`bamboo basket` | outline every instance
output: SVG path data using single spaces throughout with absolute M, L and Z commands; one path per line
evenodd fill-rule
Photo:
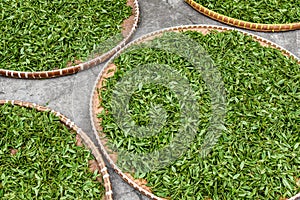
M 256 31 L 267 32 L 275 32 L 288 31 L 300 29 L 300 22 L 295 23 L 283 24 L 270 24 L 254 23 L 241 20 L 233 18 L 220 14 L 209 9 L 201 5 L 193 0 L 185 0 L 186 3 L 199 12 L 217 21 L 233 26 L 240 28 Z
M 99 150 L 91 140 L 88 135 L 84 132 L 73 122 L 69 119 L 60 113 L 50 109 L 46 107 L 41 106 L 34 103 L 25 102 L 21 101 L 13 100 L 0 100 L 0 105 L 9 104 L 18 106 L 23 107 L 35 109 L 40 112 L 50 112 L 52 113 L 60 119 L 61 123 L 65 125 L 78 134 L 82 140 L 85 145 L 85 147 L 89 149 L 95 158 L 98 167 L 101 173 L 103 179 L 103 183 L 105 188 L 105 194 L 103 197 L 99 197 L 99 199 L 106 200 L 112 200 L 113 198 L 112 186 L 110 180 L 108 171 L 105 163 L 101 154 Z
M 206 34 L 212 31 L 216 31 L 220 32 L 237 30 L 233 28 L 229 28 L 221 26 L 207 25 L 189 25 L 185 26 L 180 26 L 168 28 L 153 32 L 139 38 L 133 41 L 128 44 L 123 48 L 108 61 L 99 75 L 95 83 L 92 93 L 90 101 L 90 115 L 95 136 L 101 136 L 97 138 L 104 156 L 108 161 L 117 174 L 121 176 L 123 180 L 143 194 L 151 199 L 160 200 L 164 199 L 153 194 L 149 188 L 145 187 L 140 181 L 135 179 L 127 173 L 125 173 L 117 166 L 116 161 L 116 157 L 106 145 L 107 141 L 105 137 L 105 133 L 102 131 L 101 122 L 97 117 L 98 113 L 102 112 L 103 108 L 99 107 L 101 101 L 101 97 L 99 95 L 99 91 L 101 91 L 103 81 L 107 78 L 113 76 L 115 69 L 112 65 L 113 61 L 129 48 L 133 46 L 153 39 L 160 36 L 164 33 L 169 32 L 196 31 Z M 290 52 L 274 43 L 268 40 L 250 33 L 242 31 L 239 31 L 245 35 L 250 36 L 255 40 L 259 42 L 262 46 L 266 46 L 274 48 L 280 50 L 285 56 L 293 58 L 297 60 L 300 65 L 300 60 L 294 55 Z M 300 194 L 296 196 L 289 199 L 290 200 L 296 200 L 300 198 Z
M 68 75 L 74 74 L 80 71 L 88 69 L 97 65 L 107 60 L 114 54 L 122 48 L 130 39 L 134 33 L 138 25 L 139 17 L 139 7 L 138 0 L 129 0 L 129 4 L 132 8 L 132 13 L 131 17 L 128 18 L 130 23 L 126 29 L 128 29 L 123 35 L 123 40 L 118 43 L 119 44 L 107 52 L 104 53 L 93 58 L 92 59 L 74 66 L 67 67 L 62 69 L 58 69 L 49 71 L 28 72 L 18 71 L 12 70 L 0 69 L 0 75 L 3 76 L 15 78 L 34 79 L 42 79 L 58 77 Z M 126 21 L 127 19 L 123 20 Z

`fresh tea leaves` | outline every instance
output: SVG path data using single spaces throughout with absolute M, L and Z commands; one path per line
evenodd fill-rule
M 31 109 L 7 104 L 0 106 L 0 199 L 98 199 L 102 197 L 104 193 L 104 188 L 101 183 L 95 179 L 100 175 L 91 173 L 89 169 L 88 161 L 94 159 L 89 150 L 82 147 L 76 146 L 75 133 L 60 122 L 59 118 L 48 112 L 39 112 L 34 109 Z
M 121 33 L 121 25 L 123 21 L 131 15 L 131 7 L 126 5 L 126 0 L 119 0 L 103 1 L 105 0 L 61 1 L 56 0 L 50 1 L 19 1 L 13 0 L 11 1 L 1 1 L 0 4 L 1 9 L 0 14 L 0 68 L 4 69 L 20 71 L 44 71 L 64 68 L 86 60 L 97 48 L 101 48 L 101 44 L 110 37 Z
M 114 62 L 117 66 L 117 70 L 114 76 L 106 80 L 104 90 L 99 91 L 102 99 L 101 105 L 107 111 L 98 115 L 104 120 L 100 123 L 110 143 L 120 150 L 126 150 L 134 153 L 147 153 L 163 147 L 169 143 L 177 132 L 180 122 L 177 117 L 180 113 L 180 108 L 172 98 L 176 98 L 170 89 L 154 85 L 145 85 L 134 93 L 129 103 L 133 120 L 141 126 L 149 124 L 147 112 L 151 104 L 163 104 L 168 117 L 167 123 L 161 132 L 151 137 L 134 137 L 120 129 L 111 113 L 111 100 L 114 87 L 119 80 L 130 70 L 137 66 L 150 63 L 167 64 L 179 71 L 188 79 L 197 96 L 200 107 L 199 113 L 200 119 L 198 135 L 184 154 L 168 166 L 145 174 L 136 171 L 135 178 L 145 178 L 155 195 L 174 199 L 276 199 L 292 197 L 300 191 L 299 179 L 300 163 L 300 112 L 300 68 L 296 60 L 286 57 L 278 50 L 268 47 L 264 47 L 250 37 L 236 31 L 218 32 L 212 32 L 206 35 L 193 31 L 182 32 L 197 43 L 203 46 L 222 75 L 225 86 L 227 98 L 225 130 L 208 156 L 204 158 L 200 157 L 201 146 L 211 117 L 210 95 L 201 76 L 188 61 L 178 56 L 161 50 L 148 48 L 133 50 L 120 55 Z M 134 166 L 135 161 L 133 157 L 127 159 Z M 160 38 L 155 38 L 152 43 L 159 43 Z M 123 163 L 116 163 L 122 168 Z

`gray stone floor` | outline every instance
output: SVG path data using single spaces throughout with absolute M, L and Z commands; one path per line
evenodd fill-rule
M 104 64 L 91 69 L 69 76 L 46 80 L 23 80 L 0 77 L 0 99 L 10 99 L 27 101 L 37 103 L 41 105 L 47 105 L 51 108 L 56 110 L 67 116 L 72 120 L 86 132 L 92 136 L 91 122 L 89 115 L 89 103 L 92 90 L 95 81 Z M 178 25 L 199 24 L 206 24 L 223 25 L 196 12 L 181 0 L 140 0 L 140 4 L 141 14 L 139 27 L 133 38 L 137 38 L 147 33 L 164 28 Z M 267 33 L 251 32 L 268 39 L 280 45 L 296 55 L 300 58 L 300 31 L 293 31 L 282 33 Z M 121 180 L 121 178 L 110 170 L 111 174 L 111 178 L 114 188 L 114 197 L 118 200 L 130 200 L 147 199 Z

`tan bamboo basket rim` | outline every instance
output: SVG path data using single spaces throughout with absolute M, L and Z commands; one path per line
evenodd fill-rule
M 23 101 L 15 100 L 0 100 L 0 105 L 9 104 L 18 106 L 23 107 L 35 109 L 40 112 L 50 112 L 56 116 L 60 119 L 61 123 L 65 125 L 77 133 L 80 137 L 85 145 L 85 147 L 89 149 L 95 158 L 103 179 L 103 183 L 105 188 L 105 194 L 104 196 L 99 198 L 99 199 L 112 200 L 113 198 L 112 186 L 110 180 L 108 171 L 105 163 L 101 154 L 99 150 L 92 141 L 86 133 L 73 122 L 65 116 L 58 112 L 43 106 L 37 105 L 38 104 Z
M 279 32 L 295 30 L 300 29 L 300 22 L 291 23 L 283 24 L 270 24 L 256 23 L 245 21 L 220 14 L 205 7 L 198 3 L 193 0 L 185 0 L 186 3 L 199 12 L 217 21 L 233 26 L 240 28 L 256 31 L 267 32 Z
M 140 185 L 131 177 L 126 174 L 117 166 L 112 157 L 108 152 L 105 145 L 107 141 L 100 139 L 99 134 L 103 136 L 106 133 L 102 133 L 99 119 L 97 117 L 97 113 L 99 113 L 99 104 L 100 100 L 98 94 L 98 89 L 101 88 L 103 76 L 104 79 L 113 75 L 110 71 L 111 70 L 110 65 L 119 56 L 129 48 L 134 45 L 142 43 L 153 39 L 160 36 L 166 32 L 194 31 L 203 32 L 201 33 L 206 34 L 213 30 L 222 32 L 223 31 L 239 31 L 245 35 L 250 36 L 255 40 L 259 42 L 262 46 L 266 46 L 274 48 L 280 50 L 285 56 L 290 57 L 296 60 L 300 65 L 300 59 L 296 56 L 287 50 L 280 46 L 268 40 L 250 33 L 233 28 L 229 28 L 221 26 L 211 25 L 186 25 L 184 26 L 179 26 L 175 27 L 167 28 L 147 34 L 129 43 L 112 57 L 108 61 L 100 73 L 95 83 L 94 88 L 91 95 L 90 104 L 90 116 L 92 124 L 93 131 L 97 138 L 101 151 L 116 173 L 121 176 L 121 178 L 135 189 L 146 196 L 156 200 L 164 200 L 164 199 L 155 195 L 144 188 Z M 297 200 L 297 198 L 300 198 L 300 194 L 297 196 L 293 197 L 287 200 Z
M 140 14 L 138 0 L 127 0 L 133 2 L 132 9 L 132 13 L 131 17 L 133 17 L 132 24 L 130 24 L 130 32 L 126 33 L 126 35 L 124 35 L 122 40 L 118 43 L 118 45 L 103 54 L 83 63 L 81 63 L 77 65 L 64 68 L 46 71 L 41 71 L 31 72 L 11 70 L 4 69 L 0 69 L 0 75 L 2 76 L 14 78 L 33 79 L 42 79 L 58 77 L 68 75 L 74 74 L 80 71 L 88 69 L 97 65 L 107 60 L 113 55 L 121 49 L 130 39 L 133 35 L 137 28 Z

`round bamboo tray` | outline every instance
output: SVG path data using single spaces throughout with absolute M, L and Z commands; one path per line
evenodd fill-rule
M 52 113 L 60 119 L 61 123 L 62 123 L 77 133 L 82 141 L 85 145 L 91 152 L 95 158 L 97 166 L 101 173 L 103 179 L 103 183 L 105 188 L 105 194 L 103 197 L 99 197 L 99 199 L 112 200 L 113 198 L 112 186 L 110 180 L 106 165 L 101 154 L 99 150 L 91 140 L 88 135 L 84 132 L 73 122 L 69 119 L 60 113 L 50 109 L 46 107 L 41 106 L 34 103 L 25 102 L 16 100 L 0 100 L 0 105 L 8 104 L 20 106 L 20 107 L 33 108 L 41 112 L 50 112 Z
M 188 25 L 186 26 L 180 26 L 168 28 L 153 32 L 139 38 L 133 41 L 128 44 L 123 48 L 108 61 L 99 75 L 97 79 L 91 96 L 90 103 L 90 115 L 95 136 L 101 136 L 97 138 L 104 156 L 108 161 L 115 171 L 115 172 L 121 176 L 123 180 L 133 187 L 146 196 L 156 200 L 163 200 L 164 198 L 159 197 L 153 194 L 150 189 L 146 187 L 140 180 L 137 180 L 127 173 L 125 173 L 117 166 L 116 161 L 116 155 L 113 153 L 108 153 L 112 151 L 106 146 L 107 140 L 105 137 L 105 133 L 102 131 L 101 122 L 97 117 L 98 113 L 102 112 L 103 108 L 99 107 L 101 101 L 101 97 L 99 97 L 99 91 L 101 90 L 103 81 L 107 78 L 114 76 L 115 65 L 111 65 L 114 61 L 119 56 L 128 49 L 133 46 L 153 39 L 162 35 L 163 33 L 168 32 L 196 31 L 206 34 L 212 31 L 216 31 L 220 32 L 237 30 L 235 28 L 229 28 L 220 26 L 208 25 Z M 250 33 L 243 31 L 238 30 L 245 35 L 250 36 L 255 40 L 259 42 L 262 46 L 266 46 L 274 48 L 280 50 L 285 56 L 290 57 L 296 60 L 300 65 L 300 60 L 293 54 L 287 50 L 268 40 Z M 300 194 L 289 199 L 290 200 L 295 200 L 300 197 Z
M 42 79 L 51 78 L 68 75 L 77 73 L 77 72 L 88 69 L 97 65 L 105 61 L 122 48 L 129 40 L 134 33 L 138 25 L 139 17 L 139 7 L 138 0 L 128 0 L 127 4 L 132 7 L 132 14 L 129 18 L 124 20 L 125 24 L 123 28 L 122 37 L 122 41 L 119 42 L 117 46 L 105 53 L 97 56 L 86 62 L 78 64 L 74 66 L 67 67 L 62 69 L 59 69 L 48 71 L 29 72 L 10 70 L 0 69 L 0 75 L 3 76 L 15 78 L 34 79 Z
M 233 18 L 220 14 L 209 9 L 201 5 L 193 0 L 185 0 L 186 3 L 199 12 L 213 19 L 226 24 L 237 27 L 241 28 L 255 31 L 268 32 L 273 32 L 288 31 L 300 29 L 300 22 L 295 23 L 283 24 L 268 24 L 254 23 L 241 20 Z

